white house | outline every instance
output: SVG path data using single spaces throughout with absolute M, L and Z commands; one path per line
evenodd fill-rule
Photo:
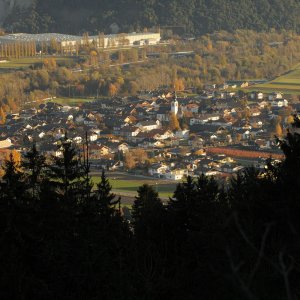
M 190 131 L 188 130 L 178 130 L 177 132 L 176 130 L 175 137 L 179 139 L 183 139 L 187 140 L 189 139 L 189 135 Z
M 81 144 L 82 142 L 82 137 L 78 136 L 74 138 L 73 137 L 73 141 L 77 144 Z
M 120 135 L 128 138 L 131 137 L 136 137 L 141 130 L 139 128 L 130 126 L 125 126 L 121 129 L 120 134 Z
M 281 99 L 283 98 L 283 94 L 279 92 L 275 92 L 271 94 L 268 96 L 269 101 L 271 101 L 277 99 Z
M 153 139 L 158 140 L 166 140 L 166 139 L 174 137 L 174 136 L 173 132 L 169 130 L 159 129 L 157 130 L 151 131 L 150 134 L 153 134 Z
M 271 102 L 271 106 L 274 107 L 287 107 L 288 105 L 288 100 L 284 99 L 275 99 Z
M 98 134 L 95 132 L 90 132 L 89 139 L 92 143 L 93 142 L 97 140 L 98 138 Z
M 211 121 L 218 121 L 220 119 L 220 115 L 216 114 L 212 114 L 208 115 L 208 120 Z
M 263 100 L 264 96 L 265 95 L 261 92 L 252 92 L 250 95 L 251 100 L 257 100 L 255 99 L 259 100 Z
M 204 124 L 210 121 L 215 121 L 213 122 L 220 120 L 220 115 L 216 113 L 212 114 L 203 114 L 196 117 L 190 119 L 190 125 L 199 124 Z
M 191 126 L 197 124 L 203 124 L 209 121 L 208 120 L 206 117 L 194 117 L 196 118 L 191 118 L 190 120 L 190 124 Z
M 173 170 L 168 172 L 165 174 L 165 178 L 169 180 L 182 180 L 184 177 L 188 175 L 188 171 L 186 170 L 180 169 L 176 169 L 178 170 Z
M 258 100 L 262 100 L 264 98 L 264 94 L 262 92 L 258 92 L 257 94 L 257 98 Z
M 168 168 L 168 166 L 164 164 L 155 164 L 151 166 L 148 171 L 149 175 L 152 175 L 150 176 L 165 174 L 167 172 Z
M 83 123 L 85 119 L 86 118 L 82 115 L 80 115 L 76 117 L 75 122 L 78 124 L 83 124 Z
M 220 172 L 216 170 L 210 170 L 204 173 L 206 174 L 204 175 L 209 176 L 214 176 L 221 175 L 221 172 Z
M 8 138 L 5 140 L 0 141 L 0 149 L 3 149 L 8 148 L 12 146 L 13 146 L 11 139 Z
M 147 121 L 139 122 L 137 125 L 137 126 L 140 130 L 144 132 L 151 131 L 155 129 L 159 129 L 161 126 L 161 124 L 159 120 L 155 120 L 157 121 Z
M 123 143 L 119 145 L 118 146 L 118 151 L 125 153 L 129 151 L 129 147 L 127 143 Z
M 268 106 L 269 105 L 267 101 L 263 101 L 259 103 L 258 104 L 260 108 L 264 108 Z
M 43 131 L 38 134 L 38 135 L 41 140 L 46 134 L 45 133 L 45 131 L 44 133 Z
M 67 113 L 65 112 L 69 112 L 72 108 L 71 106 L 63 106 L 61 109 L 61 111 Z

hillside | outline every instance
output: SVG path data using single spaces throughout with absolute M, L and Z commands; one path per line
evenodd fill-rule
M 4 25 L 8 30 L 28 32 L 35 32 L 56 31 L 68 33 L 78 33 L 84 31 L 96 32 L 101 31 L 110 32 L 110 24 L 117 23 L 121 31 L 132 31 L 154 26 L 179 26 L 181 31 L 192 34 L 203 34 L 219 30 L 252 29 L 258 31 L 273 29 L 290 29 L 300 31 L 300 21 L 298 17 L 300 10 L 299 0 L 287 0 L 283 2 L 279 0 L 245 0 L 241 1 L 233 0 L 157 0 L 148 1 L 144 0 L 105 0 L 101 1 L 93 0 L 75 0 L 71 1 L 61 0 L 44 1 L 40 0 L 33 0 L 31 8 L 21 8 L 17 5 L 11 5 L 10 14 L 6 17 Z

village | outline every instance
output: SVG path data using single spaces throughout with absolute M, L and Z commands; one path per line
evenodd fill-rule
M 92 169 L 96 171 L 102 170 L 117 171 L 175 181 L 182 180 L 187 176 L 211 175 L 224 179 L 248 166 L 264 168 L 267 158 L 281 159 L 282 155 L 276 144 L 274 135 L 282 136 L 293 119 L 292 115 L 298 110 L 299 104 L 290 102 L 280 93 L 263 94 L 262 92 L 252 92 L 246 95 L 234 90 L 235 86 L 231 83 L 230 89 L 224 90 L 224 86 L 207 85 L 201 94 L 179 95 L 175 92 L 161 91 L 141 91 L 137 97 L 118 97 L 99 99 L 76 106 L 60 105 L 50 98 L 36 108 L 29 108 L 14 114 L 7 115 L 5 124 L 1 125 L 1 137 L 0 146 L 1 160 L 5 159 L 8 151 L 14 150 L 24 154 L 35 144 L 40 152 L 48 156 L 60 156 L 59 141 L 65 137 L 72 140 L 80 150 L 87 138 L 89 145 L 89 156 Z

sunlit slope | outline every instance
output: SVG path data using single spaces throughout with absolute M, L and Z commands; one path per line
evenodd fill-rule
M 300 68 L 298 65 L 298 67 L 279 77 L 269 82 L 262 84 L 253 86 L 248 89 L 250 90 L 259 90 L 267 92 L 282 92 L 286 94 L 300 94 Z

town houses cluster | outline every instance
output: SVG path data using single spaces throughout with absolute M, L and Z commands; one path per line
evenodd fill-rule
M 263 168 L 267 158 L 281 159 L 282 155 L 275 142 L 274 135 L 282 136 L 292 121 L 292 115 L 298 111 L 299 105 L 297 100 L 287 99 L 280 93 L 264 94 L 258 91 L 245 95 L 232 90 L 227 92 L 216 86 L 208 86 L 199 94 L 178 94 L 167 91 L 143 91 L 134 97 L 118 97 L 92 100 L 79 106 L 72 106 L 57 104 L 54 99 L 45 101 L 36 108 L 25 109 L 17 113 L 7 115 L 5 124 L 0 126 L 0 159 L 4 159 L 7 152 L 13 149 L 25 154 L 35 142 L 39 151 L 48 156 L 61 156 L 59 141 L 67 135 L 80 150 L 88 137 L 89 155 L 92 168 L 97 169 L 116 170 L 171 180 L 181 180 L 188 175 L 195 176 L 203 174 L 226 178 L 247 166 L 252 165 Z

